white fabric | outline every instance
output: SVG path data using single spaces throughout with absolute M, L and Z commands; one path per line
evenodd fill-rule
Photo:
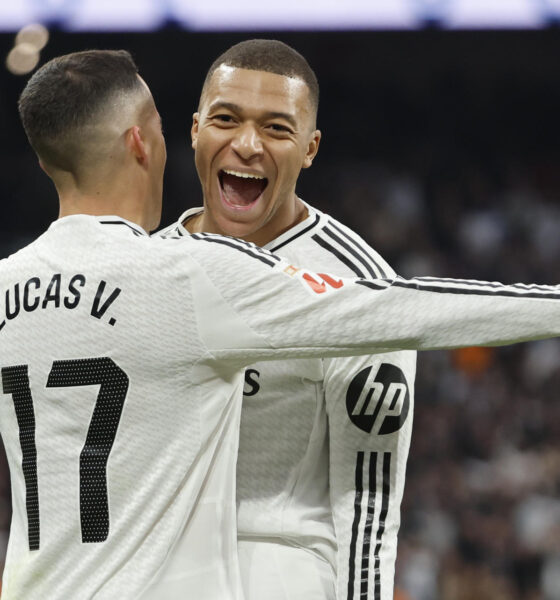
M 400 509 L 411 433 L 414 401 L 415 351 L 400 351 L 355 357 L 280 361 L 254 364 L 246 371 L 237 475 L 238 535 L 243 584 L 247 600 L 277 599 L 284 600 L 331 599 L 336 578 L 337 600 L 366 597 L 376 600 L 392 600 Z M 392 338 L 394 324 L 386 311 L 398 310 L 397 325 L 413 322 L 444 346 L 487 343 L 490 327 L 503 340 L 517 320 L 517 308 L 509 317 L 506 313 L 512 298 L 477 296 L 492 289 L 498 294 L 515 288 L 427 279 L 418 281 L 418 287 L 435 288 L 435 292 L 416 292 L 418 298 L 401 311 L 398 307 L 408 292 L 393 286 L 394 300 L 371 312 L 355 333 L 377 322 L 386 342 Z M 304 264 L 315 271 L 348 277 L 358 275 L 394 278 L 393 270 L 357 235 L 327 215 L 307 205 L 309 217 L 266 246 L 296 264 Z M 189 235 L 182 223 L 202 209 L 190 209 L 159 235 Z M 347 306 L 322 320 L 324 331 L 347 321 Z M 421 349 L 425 344 L 410 331 L 410 336 L 395 346 Z M 305 584 L 290 585 L 297 564 L 305 565 Z M 474 305 L 496 302 L 494 316 L 488 319 L 483 308 L 479 314 Z M 406 416 L 403 385 L 390 379 L 400 369 L 408 392 Z M 403 423 L 384 432 L 383 423 L 402 413 Z M 351 420 L 351 414 L 362 411 L 372 419 L 362 418 L 362 430 Z M 351 387 L 357 375 L 369 369 L 361 387 Z M 382 404 L 374 419 L 376 396 Z M 347 406 L 347 397 L 357 402 L 353 408 Z M 530 289 L 522 287 L 517 292 L 531 294 Z M 426 298 L 426 305 L 418 304 L 419 297 Z M 381 382 L 389 364 L 390 374 Z M 331 572 L 331 585 L 324 585 Z M 325 572 L 325 561 L 333 567 Z M 538 302 L 531 305 L 538 314 Z M 448 289 L 443 297 L 437 290 Z
M 0 406 L 0 427 L 10 466 L 14 509 L 1 595 L 4 600 L 132 599 L 169 600 L 188 597 L 212 600 L 241 598 L 235 543 L 234 469 L 237 444 L 239 376 L 233 368 L 215 363 L 197 364 L 210 356 L 199 333 L 191 292 L 194 267 L 185 248 L 175 243 L 152 240 L 137 226 L 118 219 L 77 216 L 59 220 L 33 244 L 0 263 L 0 322 L 0 367 L 28 364 L 34 411 L 40 521 L 40 548 L 30 552 L 19 428 L 10 394 L 3 394 Z M 45 388 L 54 361 L 109 356 L 128 376 L 129 386 L 106 469 L 110 528 L 105 542 L 82 543 L 80 516 L 80 457 L 99 392 L 99 385 Z M 13 298 L 15 284 L 21 289 L 31 277 L 40 277 L 41 287 L 29 286 L 31 298 L 45 298 L 47 285 L 55 273 L 62 273 L 61 297 L 68 296 L 68 280 L 76 273 L 86 276 L 78 306 L 69 310 L 53 299 L 47 306 L 27 313 L 23 307 L 12 321 L 5 318 L 5 291 Z M 116 288 L 122 290 L 100 319 L 90 315 L 100 281 L 106 281 L 102 304 Z M 110 418 L 103 415 L 103 428 Z
M 277 539 L 272 541 L 261 540 L 258 544 L 251 540 L 238 540 L 239 561 L 242 567 L 241 571 L 243 588 L 246 598 L 262 598 L 268 600 L 282 600 L 286 598 L 299 597 L 311 600 L 335 599 L 334 575 L 331 564 L 318 558 L 316 554 L 284 544 Z
M 560 292 L 556 287 L 498 286 L 480 282 L 386 279 L 374 281 L 340 280 L 297 268 L 252 245 L 219 236 L 199 235 L 174 239 L 149 238 L 138 227 L 115 218 L 78 215 L 59 219 L 38 240 L 0 263 L 0 364 L 4 401 L 0 403 L 0 429 L 10 466 L 14 509 L 3 582 L 3 600 L 103 600 L 199 598 L 214 600 L 242 598 L 236 546 L 234 486 L 243 375 L 242 367 L 263 359 L 348 355 L 384 349 L 434 348 L 478 343 L 501 343 L 525 338 L 560 334 Z M 37 477 L 39 528 L 38 549 L 30 549 L 28 534 L 37 512 L 37 499 L 25 504 L 35 472 Z M 106 503 L 109 527 L 104 533 L 101 515 Z
M 252 365 L 247 372 L 243 404 L 237 478 L 239 556 L 245 595 L 248 600 L 274 599 L 283 600 L 333 600 L 337 588 L 339 600 L 347 597 L 351 548 L 354 547 L 353 575 L 356 598 L 360 595 L 359 586 L 365 581 L 370 598 L 374 598 L 376 580 L 373 570 L 376 555 L 383 559 L 378 570 L 383 578 L 377 598 L 392 600 L 394 567 L 402 496 L 412 424 L 416 352 L 406 351 L 355 357 L 266 362 Z M 357 276 L 343 260 L 369 275 L 365 265 L 369 265 L 377 277 L 395 276 L 388 264 L 356 234 L 323 213 L 306 204 L 309 213 L 306 219 L 265 246 L 296 264 L 342 276 Z M 405 375 L 409 392 L 408 415 L 401 428 L 389 435 L 363 432 L 350 421 L 346 406 L 346 396 L 350 382 L 363 369 L 371 367 L 374 375 L 384 363 L 397 365 Z M 360 539 L 352 540 L 356 492 L 355 474 L 358 452 L 390 453 L 392 467 L 387 527 L 380 535 L 382 545 L 376 551 L 375 542 L 379 526 L 378 519 L 372 532 L 374 542 L 369 552 L 363 552 L 363 535 L 367 514 L 365 509 L 358 524 Z M 191 209 L 182 215 L 178 223 L 161 233 L 189 235 L 181 223 L 202 209 Z M 371 569 L 362 574 L 362 559 L 371 560 Z M 379 482 L 372 482 L 379 498 L 382 493 L 382 477 Z M 364 497 L 367 504 L 369 480 L 366 472 Z

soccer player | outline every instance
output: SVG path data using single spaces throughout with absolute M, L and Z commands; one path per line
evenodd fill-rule
M 397 537 L 413 413 L 416 354 L 412 350 L 357 357 L 252 364 L 246 373 L 237 474 L 238 540 L 245 595 L 250 600 L 333 600 L 337 586 L 339 598 L 358 598 L 367 589 L 371 599 L 392 599 Z M 317 79 L 304 56 L 277 40 L 248 40 L 235 45 L 215 60 L 205 78 L 198 111 L 193 118 L 192 136 L 196 164 L 203 189 L 204 207 L 187 210 L 175 224 L 160 233 L 214 232 L 240 237 L 283 255 L 295 263 L 342 276 L 394 277 L 393 269 L 353 231 L 298 198 L 295 189 L 301 169 L 311 166 L 322 138 L 316 124 L 319 95 Z
M 12 478 L 13 515 L 3 580 L 2 600 L 180 600 L 238 600 L 242 595 L 237 559 L 234 486 L 244 366 L 264 359 L 301 358 L 368 353 L 378 349 L 426 348 L 470 344 L 474 338 L 487 343 L 506 343 L 522 338 L 560 334 L 560 291 L 554 287 L 496 287 L 491 284 L 390 279 L 346 279 L 301 269 L 253 245 L 211 234 L 158 239 L 145 233 L 159 224 L 166 149 L 154 100 L 127 52 L 120 51 L 86 51 L 52 59 L 32 76 L 19 99 L 20 116 L 31 144 L 56 187 L 60 202 L 59 218 L 37 240 L 0 263 L 0 427 Z
M 255 364 L 246 371 L 237 475 L 238 541 L 244 590 L 248 600 L 311 600 L 352 599 L 391 600 L 402 494 L 411 434 L 416 360 L 413 350 L 358 357 L 287 361 Z M 203 207 L 186 210 L 162 235 L 211 232 L 240 237 L 316 270 L 341 276 L 393 278 L 391 267 L 354 232 L 297 197 L 295 187 L 301 169 L 311 166 L 322 137 L 316 126 L 319 92 L 316 77 L 305 59 L 293 49 L 276 40 L 248 40 L 235 45 L 215 60 L 206 76 L 192 128 L 192 143 L 203 193 Z M 440 325 L 461 315 L 442 312 Z M 422 312 L 416 307 L 414 314 L 422 320 Z M 343 311 L 334 320 L 345 321 Z M 473 331 L 473 343 L 481 342 Z M 486 325 L 476 327 L 481 334 Z

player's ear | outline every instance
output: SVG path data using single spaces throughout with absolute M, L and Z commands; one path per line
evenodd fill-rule
M 196 149 L 196 145 L 198 136 L 199 122 L 199 118 L 200 116 L 198 112 L 193 113 L 193 120 L 191 130 L 191 139 L 192 143 L 191 144 L 193 149 Z
M 321 138 L 321 131 L 317 129 L 312 132 L 309 140 L 306 153 L 304 159 L 302 167 L 305 168 L 309 168 L 311 165 L 318 151 Z
M 146 165 L 148 161 L 148 153 L 146 144 L 142 137 L 141 131 L 139 126 L 135 125 L 126 132 L 125 136 L 127 148 L 132 152 L 139 164 Z

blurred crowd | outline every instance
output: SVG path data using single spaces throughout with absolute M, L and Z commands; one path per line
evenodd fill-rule
M 317 70 L 322 90 L 320 125 L 325 135 L 315 165 L 301 177 L 300 197 L 355 229 L 403 276 L 433 276 L 550 284 L 560 281 L 560 173 L 559 118 L 560 88 L 552 58 L 557 38 L 514 38 L 472 36 L 443 39 L 436 33 L 422 37 L 301 36 L 285 40 L 301 50 Z M 560 339 L 493 349 L 470 348 L 451 352 L 426 352 L 419 355 L 413 435 L 404 494 L 396 580 L 398 600 L 558 600 L 560 596 L 560 401 Z M 177 78 L 175 69 L 163 69 L 153 50 L 176 42 L 169 33 L 148 45 L 141 38 L 92 40 L 62 39 L 57 53 L 88 47 L 126 47 L 133 50 L 159 105 L 169 143 L 163 226 L 187 208 L 198 204 L 200 196 L 187 135 L 204 70 L 219 51 L 238 39 L 195 38 L 183 41 L 207 60 L 189 66 L 199 79 Z M 7 255 L 40 233 L 56 215 L 56 196 L 26 145 L 15 111 L 17 93 L 23 82 L 0 82 L 0 107 L 0 128 L 12 144 L 1 149 L 3 218 L 0 222 L 0 257 Z M 3 458 L 0 462 L 0 564 L 8 535 L 10 515 L 9 475 Z M 364 78 L 363 63 L 370 69 Z
M 471 348 L 447 352 L 428 352 L 419 354 L 414 428 L 403 505 L 397 569 L 398 599 L 406 600 L 557 600 L 560 596 L 560 402 L 560 341 L 555 339 L 495 349 Z M 560 188 L 551 185 L 557 178 L 551 166 L 510 164 L 497 177 L 467 164 L 454 185 L 443 176 L 438 182 L 416 173 L 374 164 L 338 164 L 341 180 L 329 182 L 344 195 L 344 203 L 331 210 L 372 242 L 403 276 L 427 275 L 534 283 L 556 283 L 559 279 L 560 233 Z

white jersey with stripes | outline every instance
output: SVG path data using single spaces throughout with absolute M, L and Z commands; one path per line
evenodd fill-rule
M 360 352 L 377 342 L 375 336 L 354 333 L 369 312 L 364 301 L 377 297 L 369 288 L 342 281 L 322 292 L 320 276 L 299 269 L 250 244 L 216 236 L 198 235 L 182 239 L 151 238 L 138 226 L 118 218 L 77 215 L 58 220 L 36 241 L 0 263 L 0 430 L 8 459 L 12 483 L 13 515 L 3 579 L 2 600 L 184 600 L 241 600 L 242 594 L 236 549 L 235 474 L 244 367 L 260 359 Z M 349 323 L 326 327 L 338 299 L 349 304 Z M 352 286 L 354 301 L 344 298 Z
M 392 599 L 400 510 L 412 426 L 416 353 L 408 350 L 355 357 L 282 361 L 253 364 L 246 370 L 237 474 L 238 538 L 244 590 L 247 600 L 317 600 Z M 266 248 L 314 271 L 344 277 L 395 279 L 393 269 L 357 235 L 327 215 L 307 205 L 308 218 L 268 244 Z M 404 283 L 402 290 L 430 289 L 435 308 L 445 292 L 446 299 L 436 312 L 424 313 L 420 306 L 412 307 L 408 317 L 445 331 L 450 322 L 461 328 L 462 310 L 470 310 L 469 297 L 478 302 L 480 293 L 507 293 L 504 286 L 427 279 Z M 159 233 L 166 235 L 189 235 L 182 223 L 202 210 L 198 208 L 185 211 L 176 223 Z M 471 330 L 470 343 L 484 343 L 485 316 L 481 313 L 476 332 Z M 341 305 L 341 312 L 331 315 L 333 328 L 346 320 L 345 308 Z M 496 325 L 505 332 L 509 327 L 506 316 Z M 390 339 L 392 323 L 386 321 L 385 332 Z M 406 347 L 421 348 L 412 337 Z M 446 346 L 453 346 L 451 331 Z M 518 292 L 529 293 L 530 288 L 521 287 Z M 362 327 L 370 326 L 366 317 Z M 376 318 L 385 323 L 380 312 Z M 459 303 L 456 294 L 464 295 Z

